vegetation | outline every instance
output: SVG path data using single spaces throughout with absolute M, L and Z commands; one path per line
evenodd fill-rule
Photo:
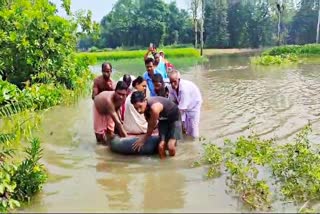
M 1 76 L 0 85 L 0 201 L 0 212 L 4 213 L 20 206 L 22 202 L 28 202 L 32 196 L 40 190 L 47 178 L 47 174 L 45 168 L 39 161 L 42 155 L 41 142 L 33 135 L 33 131 L 39 127 L 41 120 L 41 111 L 63 103 L 72 103 L 79 97 L 87 92 L 93 76 L 88 68 L 90 58 L 80 58 L 75 55 L 77 41 L 82 32 L 76 32 L 79 25 L 88 36 L 93 29 L 90 14 L 79 13 L 74 16 L 70 12 L 70 0 L 62 0 L 66 12 L 72 17 L 68 20 L 56 15 L 57 7 L 48 0 L 33 1 L 29 0 L 7 0 L 0 2 L 0 72 Z M 25 156 L 20 152 L 24 150 Z
M 139 50 L 135 51 L 117 51 L 97 52 L 93 52 L 95 53 L 89 52 L 85 52 L 79 53 L 76 55 L 82 58 L 85 57 L 91 58 L 91 60 L 96 60 L 100 61 L 109 60 L 132 59 L 138 58 L 143 59 L 143 57 L 146 52 L 146 50 Z M 178 49 L 162 49 L 165 53 L 166 57 L 170 58 L 171 57 L 199 57 L 199 53 L 196 49 L 190 48 L 182 48 Z
M 200 0 L 190 0 L 189 11 L 177 8 L 176 2 L 167 3 L 163 0 L 146 1 L 136 0 L 118 0 L 111 11 L 103 17 L 99 26 L 101 31 L 93 35 L 84 35 L 78 44 L 79 49 L 86 50 L 94 46 L 101 49 L 106 48 L 115 48 L 120 47 L 124 48 L 139 47 L 139 49 L 147 47 L 151 41 L 158 46 L 184 44 L 195 44 L 196 49 L 201 34 L 198 29 L 202 29 L 202 21 L 204 18 L 204 31 L 203 36 L 204 46 L 208 48 L 255 48 L 267 46 L 290 44 L 304 44 L 316 42 L 316 38 L 318 14 L 320 5 L 318 0 L 288 0 L 282 1 L 281 10 L 281 16 L 279 20 L 279 1 L 255 0 L 244 0 L 240 1 L 230 0 L 208 0 L 204 1 Z M 204 7 L 202 7 L 202 2 L 205 2 Z
M 230 140 L 226 140 L 223 149 L 211 144 L 205 144 L 204 150 L 204 154 L 200 161 L 195 162 L 195 166 L 203 164 L 209 165 L 207 177 L 211 177 L 212 173 L 217 174 L 221 173 L 223 163 L 227 176 L 226 183 L 230 190 L 230 193 L 238 195 L 245 205 L 254 210 L 262 210 L 266 211 L 271 209 L 273 197 L 281 196 L 285 202 L 289 200 L 302 205 L 298 212 L 313 210 L 308 204 L 313 201 L 319 201 L 320 179 L 318 167 L 320 163 L 319 145 L 311 143 L 308 139 L 308 135 L 311 131 L 311 126 L 308 125 L 298 133 L 294 141 L 283 145 L 277 144 L 273 139 L 267 140 L 263 140 L 253 134 L 248 137 L 241 136 L 234 142 Z
M 306 45 L 291 45 L 275 47 L 265 51 L 262 54 L 262 56 L 252 58 L 252 62 L 253 64 L 264 65 L 268 65 L 283 64 L 299 62 L 299 57 L 308 56 L 319 56 L 320 54 L 320 45 L 318 44 L 308 44 Z

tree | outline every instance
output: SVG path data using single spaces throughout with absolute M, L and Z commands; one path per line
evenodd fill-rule
M 209 47 L 223 48 L 228 47 L 229 40 L 228 25 L 228 10 L 228 5 L 227 0 L 206 0 L 205 9 L 205 14 L 206 14 L 204 22 L 205 22 L 205 27 L 204 27 L 206 34 L 205 38 L 206 46 Z
M 320 0 L 318 2 L 318 19 L 317 28 L 316 43 L 319 43 L 319 37 L 320 23 Z
M 277 40 L 279 46 L 281 43 L 281 22 L 282 14 L 284 11 L 285 7 L 282 1 L 281 2 L 277 2 L 276 6 L 277 4 L 278 20 L 278 34 L 277 32 L 278 37 L 277 35 L 278 41 Z
M 0 72 L 2 76 L 5 76 L 8 81 L 15 84 L 21 88 L 23 88 L 26 82 L 35 83 L 61 83 L 72 89 L 76 85 L 77 77 L 81 75 L 81 71 L 77 65 L 75 57 L 73 53 L 76 49 L 77 35 L 78 19 L 74 17 L 68 20 L 56 15 L 57 7 L 48 0 L 7 0 L 0 3 Z M 70 13 L 68 3 L 70 1 L 64 0 L 65 7 Z
M 289 38 L 289 42 L 293 44 L 302 44 L 311 43 L 315 42 L 314 36 L 317 31 L 318 9 L 319 1 L 317 0 L 301 0 L 298 10 L 296 14 L 293 19 L 292 23 L 290 27 Z
M 191 0 L 191 6 L 192 16 L 194 28 L 194 47 L 197 48 L 198 48 L 198 18 L 199 10 L 200 0 Z

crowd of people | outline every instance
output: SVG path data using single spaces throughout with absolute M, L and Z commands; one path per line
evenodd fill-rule
M 166 59 L 163 51 L 157 52 L 155 48 L 150 47 L 144 57 L 146 70 L 143 76 L 135 77 L 126 73 L 117 83 L 111 79 L 112 69 L 111 63 L 102 63 L 102 75 L 97 77 L 94 81 L 92 95 L 93 103 L 94 129 L 97 142 L 106 145 L 110 145 L 115 136 L 123 138 L 130 136 L 140 136 L 132 145 L 132 150 L 137 152 L 141 150 L 151 136 L 159 135 L 159 142 L 157 148 L 160 158 L 165 158 L 167 149 L 170 156 L 174 156 L 176 152 L 177 141 L 182 140 L 183 132 L 188 136 L 195 138 L 199 137 L 199 127 L 202 98 L 199 88 L 192 82 L 181 78 L 180 72 L 176 70 L 172 64 Z

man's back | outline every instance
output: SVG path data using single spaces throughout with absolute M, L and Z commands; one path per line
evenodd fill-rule
M 154 97 L 152 97 L 148 99 L 148 105 L 150 109 L 154 103 L 161 103 L 163 107 L 163 109 L 160 113 L 160 118 L 158 119 L 165 119 L 173 121 L 178 120 L 180 116 L 179 114 L 179 110 L 177 106 L 177 105 L 167 98 L 158 96 Z M 148 120 L 149 115 L 147 113 L 146 117 Z
M 176 90 L 175 90 L 170 86 L 168 87 L 169 91 L 169 98 L 174 101 L 178 102 L 179 109 L 190 110 L 202 103 L 202 98 L 201 93 L 199 89 L 192 81 L 181 79 L 179 85 L 179 93 L 177 94 Z
M 107 114 L 108 112 L 108 108 L 112 107 L 111 106 L 107 106 L 107 104 L 113 104 L 112 102 L 112 98 L 115 92 L 113 91 L 104 91 L 100 93 L 94 98 L 94 103 L 97 110 L 100 114 Z

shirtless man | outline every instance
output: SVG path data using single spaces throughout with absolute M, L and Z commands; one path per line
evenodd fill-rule
M 112 80 L 111 81 L 112 65 L 109 63 L 106 62 L 102 64 L 102 75 L 98 76 L 94 81 L 92 95 L 92 99 L 100 93 L 104 91 L 113 91 L 115 86 Z
M 146 119 L 148 123 L 147 133 L 144 135 L 133 144 L 133 149 L 139 151 L 143 146 L 147 139 L 152 135 L 153 131 L 156 126 L 158 121 L 158 127 L 160 142 L 158 147 L 158 151 L 161 159 L 165 158 L 166 154 L 166 148 L 168 148 L 170 156 L 175 156 L 176 150 L 176 146 L 177 140 L 180 140 L 182 136 L 182 126 L 180 116 L 180 112 L 178 106 L 174 103 L 168 99 L 163 97 L 153 97 L 146 99 L 143 92 L 136 91 L 132 93 L 131 98 L 131 102 L 136 110 L 141 114 L 145 114 Z
M 120 137 L 127 137 L 127 134 L 124 128 L 120 119 L 119 110 L 122 104 L 125 102 L 127 94 L 127 89 L 128 87 L 125 82 L 119 81 L 116 86 L 115 91 L 104 91 L 97 95 L 94 99 L 94 111 L 104 119 L 98 122 L 100 123 L 95 123 L 94 126 L 95 132 L 101 137 L 100 141 L 104 144 L 108 145 L 113 138 L 115 129 L 116 128 Z

